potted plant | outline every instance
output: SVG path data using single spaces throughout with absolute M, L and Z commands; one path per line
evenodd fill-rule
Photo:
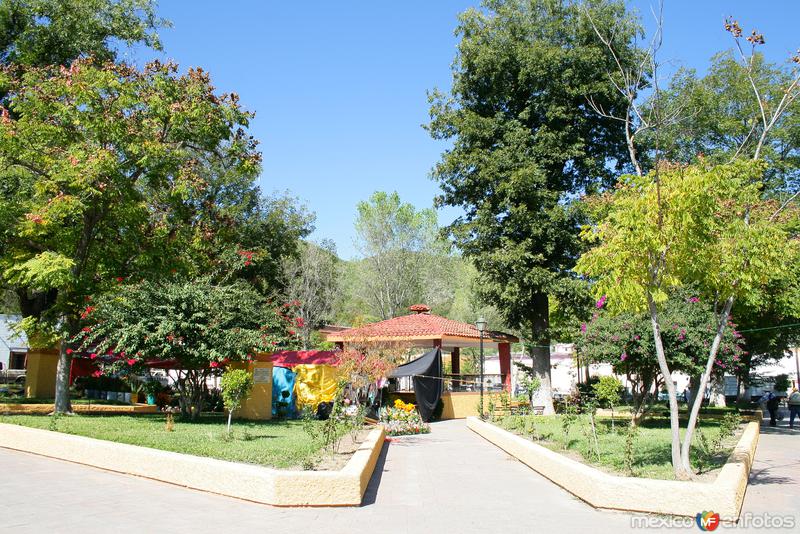
M 142 384 L 142 389 L 146 397 L 146 403 L 149 405 L 156 405 L 156 397 L 161 389 L 161 385 L 158 381 L 154 379 L 150 379 Z

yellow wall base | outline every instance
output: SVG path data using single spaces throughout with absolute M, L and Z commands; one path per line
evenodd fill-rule
M 235 417 L 251 420 L 267 420 L 272 418 L 272 374 L 273 364 L 269 362 L 254 361 L 247 364 L 247 369 L 253 374 L 254 380 L 253 388 L 250 395 L 243 403 L 239 410 L 234 413 Z
M 56 385 L 56 371 L 60 352 L 56 349 L 31 349 L 27 355 L 25 394 L 27 398 L 54 398 Z

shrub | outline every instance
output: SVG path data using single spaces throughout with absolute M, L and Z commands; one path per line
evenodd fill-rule
M 229 434 L 231 429 L 232 412 L 239 408 L 243 400 L 249 395 L 253 385 L 253 378 L 249 371 L 241 369 L 229 369 L 222 375 L 221 386 L 223 403 L 229 412 L 228 417 L 227 430 Z

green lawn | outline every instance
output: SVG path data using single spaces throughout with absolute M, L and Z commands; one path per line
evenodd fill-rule
M 585 462 L 617 474 L 660 479 L 674 479 L 671 463 L 671 435 L 668 417 L 651 417 L 641 424 L 636 435 L 633 447 L 633 472 L 628 474 L 625 464 L 627 421 L 617 421 L 613 431 L 609 419 L 601 418 L 597 420 L 599 459 L 595 450 L 593 437 L 587 416 L 579 416 L 569 431 L 569 436 L 566 440 L 562 425 L 562 415 L 549 417 L 537 416 L 508 416 L 493 422 L 506 429 L 528 438 L 557 452 L 576 455 Z M 693 439 L 692 462 L 696 472 L 703 474 L 724 464 L 740 434 L 724 439 L 722 447 L 716 455 L 702 454 L 702 446 L 697 431 Z M 709 443 L 719 435 L 720 420 L 701 420 L 698 427 Z
M 55 401 L 51 398 L 26 398 L 22 396 L 12 396 L 0 395 L 0 404 L 53 404 Z M 95 399 L 74 398 L 70 400 L 72 404 L 85 404 L 108 405 L 123 405 L 128 406 L 129 404 L 124 402 Z
M 320 447 L 312 442 L 304 430 L 302 421 L 271 421 L 255 422 L 235 421 L 232 439 L 227 437 L 224 416 L 204 416 L 195 422 L 176 419 L 173 432 L 165 431 L 165 416 L 161 414 L 143 414 L 134 416 L 117 415 L 113 416 L 89 415 L 61 416 L 56 419 L 49 416 L 28 415 L 22 416 L 0 416 L 0 423 L 9 423 L 130 444 L 195 455 L 282 468 L 303 466 L 316 457 Z

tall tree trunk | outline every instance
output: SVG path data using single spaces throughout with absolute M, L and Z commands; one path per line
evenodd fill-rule
M 71 414 L 72 410 L 71 406 L 69 386 L 72 358 L 71 354 L 67 354 L 69 340 L 79 331 L 79 323 L 74 320 L 66 319 L 65 324 L 67 331 L 67 335 L 61 340 L 59 350 L 59 359 L 56 372 L 54 413 L 63 414 Z
M 698 397 L 702 380 L 702 372 L 701 374 L 690 377 L 689 386 L 689 398 L 685 400 L 687 400 L 687 409 L 690 410 L 694 402 Z
M 704 373 L 701 378 L 699 391 L 697 395 L 693 400 L 681 451 L 681 458 L 684 469 L 690 472 L 690 453 L 692 440 L 695 428 L 704 396 L 706 386 L 708 385 L 718 351 L 730 313 L 734 300 L 734 296 L 730 296 L 726 301 L 722 311 L 718 318 L 718 322 L 717 331 L 710 349 Z
M 725 375 L 715 378 L 712 382 L 710 396 L 710 405 L 717 407 L 726 407 L 725 386 Z
M 690 472 L 686 469 L 681 460 L 681 448 L 678 406 L 676 390 L 666 359 L 661 336 L 657 307 L 651 294 L 647 291 L 647 299 L 659 367 L 667 389 L 669 401 L 671 436 L 671 458 L 675 477 L 679 480 L 690 480 Z
M 60 343 L 59 356 L 56 373 L 54 414 L 72 414 L 71 402 L 69 396 L 69 382 L 72 359 L 71 355 L 67 353 L 67 340 L 65 339 Z
M 543 415 L 553 415 L 554 411 L 552 396 L 549 326 L 549 307 L 548 296 L 543 293 L 537 293 L 534 297 L 534 304 L 531 317 L 532 337 L 532 344 L 531 351 L 533 371 L 541 383 L 536 402 L 544 407 Z

